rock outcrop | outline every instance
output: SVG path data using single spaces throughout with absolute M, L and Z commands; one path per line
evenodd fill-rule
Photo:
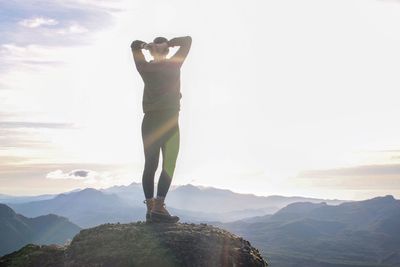
M 205 224 L 191 224 L 187 223 L 167 224 L 147 224 L 143 222 L 137 222 L 128 224 L 105 224 L 92 228 L 83 230 L 73 238 L 72 242 L 67 246 L 40 246 L 30 244 L 17 251 L 0 258 L 0 267 L 7 266 L 50 266 L 54 267 L 63 266 L 114 266 L 144 266 L 149 267 L 153 266 L 162 267 L 188 266 L 192 267 L 233 266 L 268 266 L 257 249 L 251 246 L 249 242 L 225 230 Z

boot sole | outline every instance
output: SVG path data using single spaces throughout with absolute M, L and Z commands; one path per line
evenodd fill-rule
M 155 213 L 151 213 L 151 220 L 152 222 L 167 223 L 174 223 L 178 222 L 180 218 L 178 217 L 175 218 L 175 217 L 164 215 L 159 214 Z

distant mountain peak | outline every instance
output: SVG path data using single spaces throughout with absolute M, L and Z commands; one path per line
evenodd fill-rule
M 96 196 L 101 195 L 104 193 L 94 188 L 86 188 L 81 190 L 73 192 L 65 193 L 59 195 L 55 198 L 71 197 L 72 196 L 76 197 L 87 196 Z
M 11 217 L 15 216 L 16 214 L 13 209 L 12 209 L 8 206 L 4 204 L 0 203 L 0 218 Z
M 325 202 L 316 203 L 308 202 L 294 202 L 296 203 L 292 203 L 281 209 L 277 212 L 275 214 L 276 216 L 274 217 L 287 213 L 296 213 L 304 214 L 309 212 L 315 209 L 328 206 L 329 205 Z
M 190 184 L 185 184 L 187 185 L 181 185 L 175 188 L 174 190 L 178 190 L 191 191 L 198 191 L 202 190 L 198 187 L 194 185 Z
M 42 215 L 41 215 L 35 218 L 40 219 L 45 218 L 49 220 L 54 220 L 69 221 L 69 219 L 65 217 L 52 213 L 48 213 L 50 214 Z
M 396 200 L 393 195 L 386 195 L 384 196 L 380 196 L 369 199 L 369 201 L 378 201 L 382 200 L 391 201 Z
M 94 188 L 85 188 L 85 189 L 75 192 L 76 193 L 95 193 L 100 192 L 100 191 Z
M 381 197 L 388 200 L 396 200 L 393 195 L 387 195 L 385 196 Z
M 133 182 L 128 185 L 129 186 L 138 186 L 142 184 L 138 182 L 137 182 Z
M 383 205 L 392 204 L 398 202 L 400 202 L 394 198 L 393 195 L 388 195 L 384 196 L 380 196 L 365 200 L 359 201 L 347 202 L 340 204 L 345 206 L 350 205 L 366 205 L 370 206 L 372 204 L 380 206 Z
M 370 204 L 373 203 L 379 205 L 385 205 L 395 203 L 399 201 L 392 196 L 394 195 L 385 195 L 387 196 L 383 196 L 377 197 L 363 201 L 360 202 L 362 203 L 366 203 Z

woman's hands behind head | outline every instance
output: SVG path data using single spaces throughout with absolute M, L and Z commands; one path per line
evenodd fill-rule
M 151 42 L 151 43 L 145 45 L 144 48 L 145 49 L 151 51 L 162 53 L 164 51 L 169 47 L 167 42 L 159 43 L 155 43 Z
M 148 50 L 153 57 L 158 55 L 165 56 L 169 53 L 169 46 L 167 42 L 159 43 L 154 43 L 152 42 L 145 46 L 144 48 Z

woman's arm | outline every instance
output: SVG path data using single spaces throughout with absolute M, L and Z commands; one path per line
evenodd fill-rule
M 191 47 L 192 39 L 190 36 L 186 36 L 182 37 L 179 37 L 173 38 L 167 42 L 169 47 L 180 46 L 178 50 L 170 59 L 172 62 L 176 63 L 180 66 L 182 65 L 189 52 Z
M 136 40 L 131 43 L 131 48 L 136 67 L 139 72 L 146 69 L 148 63 L 145 58 L 143 52 L 142 54 L 142 49 L 148 49 L 148 44 L 140 40 Z

